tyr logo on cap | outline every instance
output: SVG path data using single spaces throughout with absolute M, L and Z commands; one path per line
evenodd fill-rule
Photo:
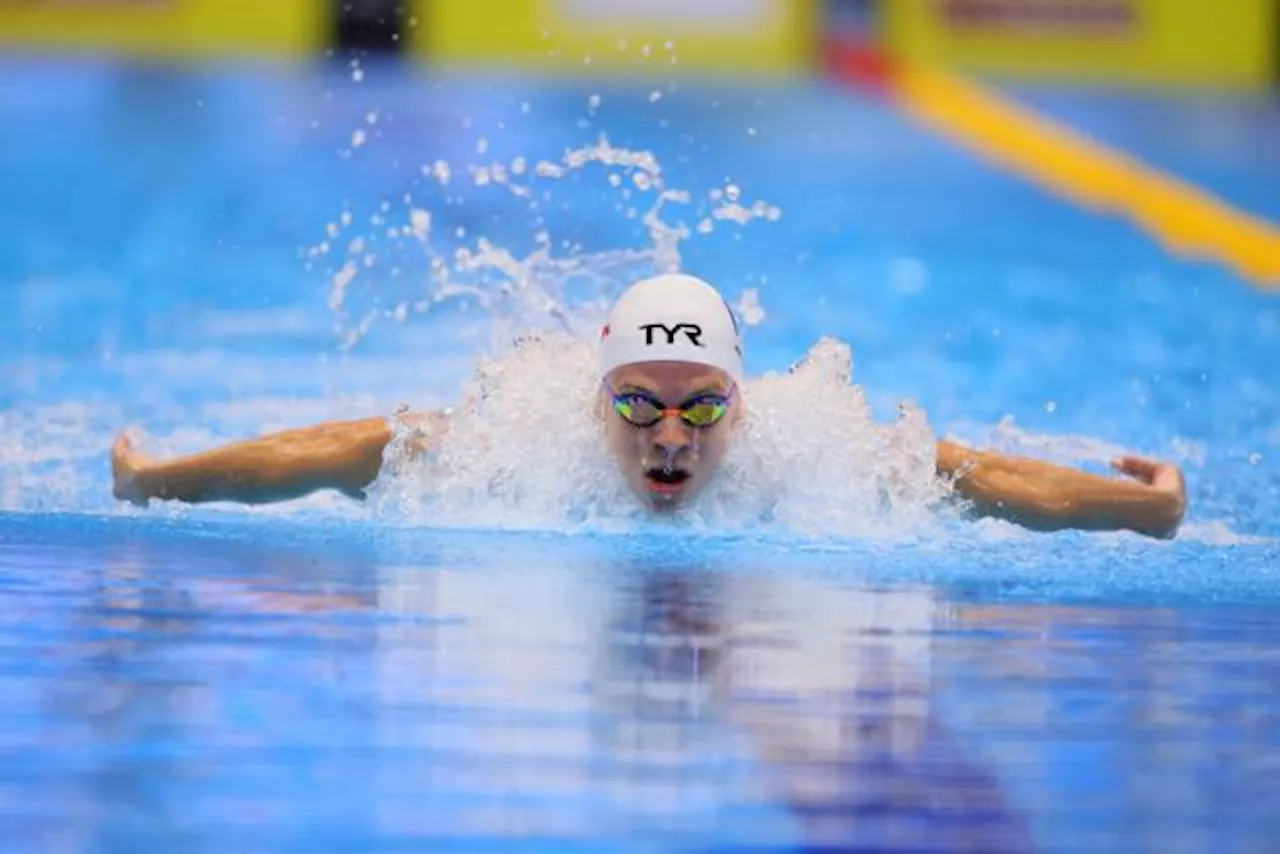
M 654 341 L 654 331 L 660 329 L 666 334 L 666 344 L 674 344 L 677 335 L 683 331 L 691 343 L 699 347 L 706 347 L 700 340 L 703 333 L 701 326 L 693 323 L 679 323 L 671 328 L 661 323 L 642 324 L 638 327 L 645 335 L 645 345 L 652 345 Z

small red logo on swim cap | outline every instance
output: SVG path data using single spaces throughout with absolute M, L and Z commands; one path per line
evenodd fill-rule
M 607 337 L 610 333 L 610 325 L 606 323 L 602 328 L 600 335 L 601 339 Z

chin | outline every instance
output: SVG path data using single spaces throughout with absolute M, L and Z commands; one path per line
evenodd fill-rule
M 685 494 L 681 494 L 649 493 L 646 497 L 649 504 L 658 509 L 671 509 L 681 505 L 687 502 L 689 496 Z

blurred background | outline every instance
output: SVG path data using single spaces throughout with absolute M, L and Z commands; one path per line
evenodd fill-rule
M 431 0 L 398 3 L 393 0 L 281 0 L 268 4 L 207 0 L 13 0 L 0 9 L 0 41 L 11 51 L 104 54 L 151 59 L 190 60 L 213 58 L 309 60 L 340 50 L 396 53 L 437 66 L 575 70 L 580 73 L 625 70 L 669 76 L 673 71 L 657 49 L 668 40 L 680 42 L 680 72 L 813 73 L 835 61 L 854 65 L 874 75 L 886 57 L 933 63 L 1014 79 L 1255 90 L 1273 85 L 1277 74 L 1277 13 L 1271 0 L 1236 0 L 1210 5 L 1179 0 L 690 0 L 515 0 L 462 4 Z

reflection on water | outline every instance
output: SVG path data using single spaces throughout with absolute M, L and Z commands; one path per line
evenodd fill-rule
M 610 849 L 959 851 L 1204 850 L 1215 840 L 1234 839 L 1234 850 L 1265 850 L 1278 821 L 1271 800 L 1280 770 L 1274 691 L 1276 627 L 1264 612 L 983 603 L 933 587 L 861 587 L 785 566 L 698 553 L 678 562 L 641 548 L 564 546 L 522 537 L 384 544 L 250 543 L 260 536 L 190 536 L 103 527 L 96 548 L 26 544 L 11 530 L 0 541 L 0 597 L 8 656 L 0 672 L 0 816 L 9 850 L 142 851 L 263 849 L 364 850 L 519 838 Z

